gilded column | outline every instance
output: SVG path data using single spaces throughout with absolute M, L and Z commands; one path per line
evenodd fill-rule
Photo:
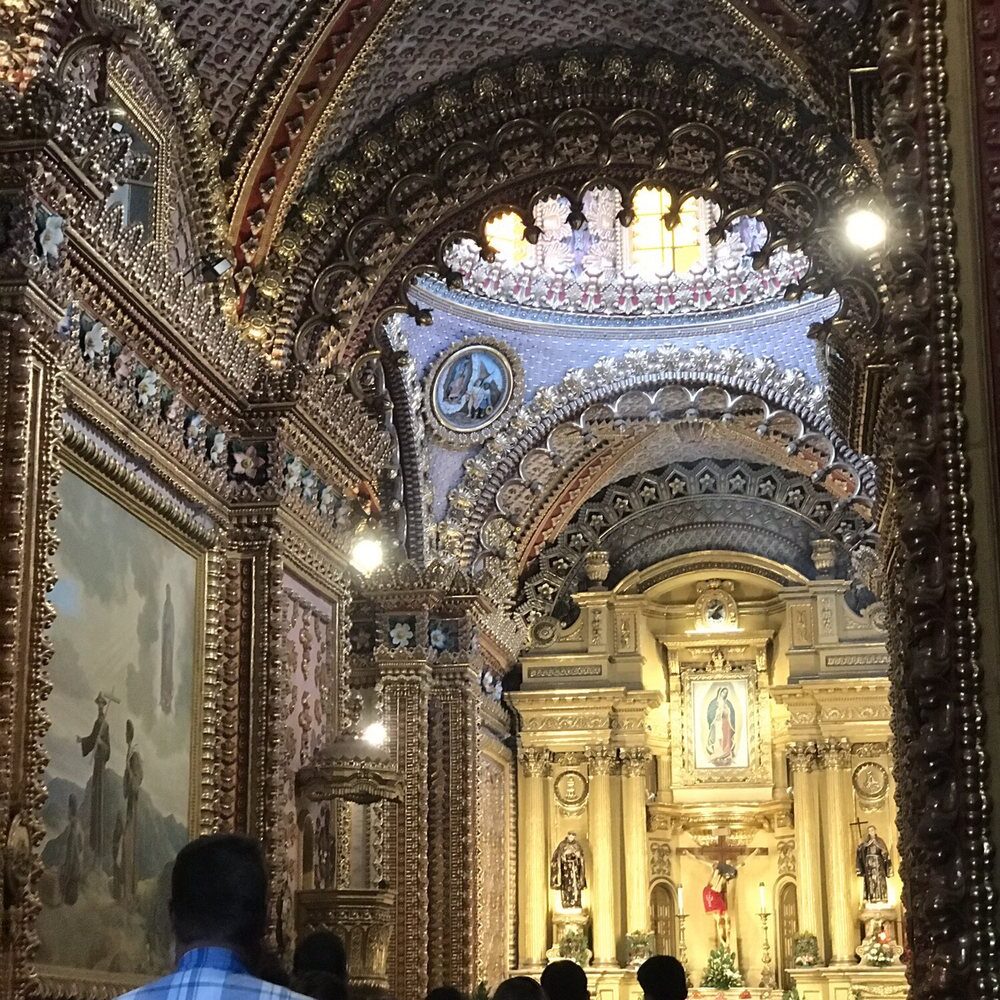
M 520 965 L 527 967 L 544 966 L 548 939 L 548 865 L 546 827 L 546 806 L 545 783 L 550 771 L 550 754 L 548 750 L 537 748 L 521 748 L 520 759 L 522 772 L 520 803 L 522 830 L 520 857 L 522 869 L 522 895 L 519 913 L 522 925 L 523 952 L 520 956 Z
M 620 751 L 622 766 L 622 812 L 624 832 L 624 861 L 626 900 L 626 933 L 648 932 L 650 927 L 649 914 L 649 873 L 647 827 L 647 775 L 650 753 L 644 748 L 633 748 Z
M 592 857 L 592 871 L 589 876 L 594 962 L 597 966 L 617 966 L 617 937 L 615 924 L 612 814 L 611 791 L 611 773 L 616 761 L 615 751 L 607 746 L 597 746 L 587 750 L 590 775 L 590 790 L 588 807 L 590 844 Z
M 390 752 L 403 784 L 403 801 L 386 805 L 386 829 L 387 867 L 390 885 L 396 891 L 393 961 L 389 971 L 392 995 L 403 1000 L 416 1000 L 426 995 L 428 986 L 428 711 L 430 672 L 426 661 L 393 656 L 380 651 L 375 654 L 380 676 L 378 688 L 389 738 Z
M 820 770 L 823 807 L 823 823 L 824 883 L 828 891 L 827 899 L 829 922 L 831 964 L 854 964 L 857 944 L 857 914 L 853 904 L 854 861 L 848 848 L 847 832 L 851 818 L 850 783 L 850 745 L 845 741 L 829 740 L 819 748 L 818 757 Z
M 429 723 L 429 786 L 430 790 L 429 857 L 429 975 L 431 985 L 448 984 L 470 994 L 474 988 L 474 944 L 476 892 L 478 777 L 477 735 L 478 731 L 479 672 L 469 664 L 436 663 L 432 667 L 432 692 Z
M 820 818 L 820 795 L 816 745 L 812 743 L 791 743 L 788 748 L 788 758 L 792 779 L 794 802 L 794 840 L 796 857 L 798 921 L 798 931 L 813 933 L 817 936 L 821 959 L 825 954 L 825 927 L 823 897 L 823 872 Z

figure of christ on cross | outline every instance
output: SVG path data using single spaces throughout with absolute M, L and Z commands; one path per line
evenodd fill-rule
M 750 849 L 730 843 L 725 834 L 720 834 L 715 844 L 699 848 L 696 852 L 685 848 L 682 852 L 710 869 L 709 879 L 703 890 L 703 902 L 705 911 L 713 917 L 716 929 L 716 946 L 724 945 L 731 951 L 735 950 L 731 944 L 732 931 L 728 897 L 728 885 L 751 858 L 760 854 L 767 854 L 767 848 Z

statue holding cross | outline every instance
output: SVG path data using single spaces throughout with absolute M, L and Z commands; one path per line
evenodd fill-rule
M 710 869 L 709 879 L 702 892 L 705 912 L 712 916 L 716 927 L 716 945 L 730 947 L 731 933 L 731 919 L 729 914 L 728 887 L 748 861 L 754 856 L 767 853 L 766 848 L 749 849 L 729 842 L 726 834 L 720 834 L 715 844 L 703 847 L 696 852 L 686 849 L 682 852 Z

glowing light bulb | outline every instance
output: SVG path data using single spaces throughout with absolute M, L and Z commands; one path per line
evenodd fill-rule
M 362 733 L 362 738 L 365 742 L 374 747 L 380 747 L 384 745 L 388 735 L 387 730 L 383 723 L 379 722 L 374 722 L 366 726 Z
M 883 216 L 870 209 L 856 209 L 847 215 L 844 225 L 844 232 L 847 239 L 852 245 L 864 251 L 870 251 L 880 246 L 885 242 L 887 234 L 887 225 Z
M 361 536 L 355 541 L 351 551 L 350 560 L 353 567 L 360 573 L 365 576 L 369 575 L 381 566 L 384 556 L 382 543 L 378 540 L 369 536 Z

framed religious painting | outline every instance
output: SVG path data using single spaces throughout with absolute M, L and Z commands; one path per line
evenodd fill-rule
M 439 440 L 454 447 L 466 448 L 486 440 L 506 424 L 521 403 L 524 390 L 523 366 L 514 351 L 500 341 L 492 338 L 471 338 L 453 346 L 443 353 L 431 367 L 425 383 L 426 404 L 432 431 Z
M 204 702 L 210 548 L 207 534 L 123 467 L 116 476 L 99 473 L 66 448 L 58 491 L 61 508 L 55 527 L 60 543 L 53 559 L 57 581 L 48 595 L 56 615 L 48 634 L 53 653 L 47 671 L 52 690 L 44 706 L 50 725 L 43 740 L 48 762 L 43 776 L 48 798 L 40 813 L 44 828 L 35 960 L 44 992 L 80 992 L 114 994 L 165 972 L 173 958 L 168 908 L 170 871 L 178 850 L 211 823 L 202 813 L 214 749 L 202 734 L 212 728 Z
M 705 660 L 679 663 L 682 732 L 683 736 L 681 780 L 686 784 L 755 783 L 770 779 L 770 756 L 767 727 L 761 724 L 758 658 L 750 650 L 745 660 L 735 648 L 713 650 Z

